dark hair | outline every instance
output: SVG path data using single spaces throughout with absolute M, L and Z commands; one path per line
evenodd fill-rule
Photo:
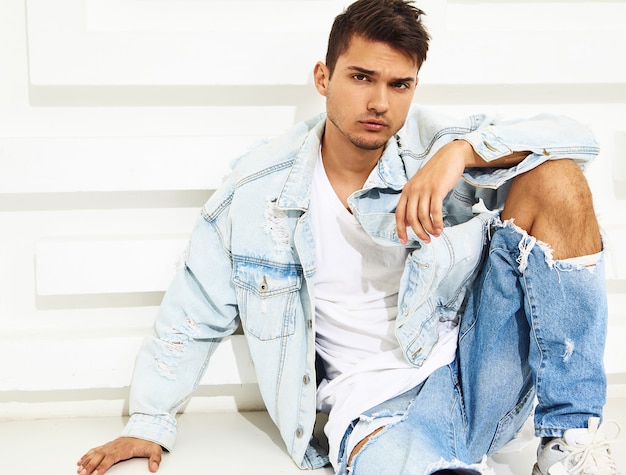
M 421 17 L 424 12 L 410 4 L 410 0 L 358 0 L 353 3 L 341 14 L 336 17 L 330 32 L 326 57 L 326 64 L 332 76 L 338 57 L 348 49 L 353 36 L 360 36 L 367 40 L 386 43 L 395 49 L 405 53 L 415 61 L 419 69 L 426 58 L 430 37 L 421 21 Z

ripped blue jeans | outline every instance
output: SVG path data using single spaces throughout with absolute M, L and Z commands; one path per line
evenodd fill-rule
M 591 269 L 566 262 L 553 260 L 549 249 L 509 222 L 496 224 L 480 276 L 474 284 L 461 322 L 457 358 L 452 364 L 439 369 L 419 386 L 366 412 L 348 428 L 342 444 L 338 473 L 364 474 L 429 474 L 445 468 L 458 469 L 466 473 L 490 473 L 485 460 L 512 439 L 530 415 L 537 401 L 534 419 L 536 435 L 540 437 L 559 437 L 566 429 L 586 427 L 589 417 L 601 417 L 606 398 L 606 379 L 603 362 L 607 320 L 604 257 Z M 389 424 L 369 439 L 347 467 L 349 438 L 355 426 L 379 417 L 388 418 Z

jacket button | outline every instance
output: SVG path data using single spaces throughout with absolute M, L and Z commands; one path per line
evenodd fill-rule
M 313 324 L 312 320 L 308 320 L 307 323 L 307 325 L 308 329 L 312 329 L 313 325 Z
M 306 385 L 308 385 L 310 382 L 310 377 L 308 375 L 304 375 L 303 379 L 303 383 Z
M 295 433 L 295 434 L 297 438 L 301 438 L 303 436 L 303 432 L 302 428 L 298 428 Z

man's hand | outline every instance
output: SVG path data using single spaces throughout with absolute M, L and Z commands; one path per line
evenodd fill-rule
M 128 437 L 120 437 L 102 446 L 91 449 L 77 462 L 78 468 L 77 473 L 80 475 L 102 475 L 113 465 L 121 461 L 136 457 L 148 458 L 148 469 L 153 473 L 157 471 L 161 461 L 162 447 L 156 443 L 136 438 Z
M 463 140 L 456 140 L 444 146 L 432 156 L 430 160 L 410 179 L 404 187 L 396 211 L 396 224 L 399 239 L 404 245 L 407 241 L 406 227 L 410 226 L 420 239 L 425 242 L 430 242 L 430 235 L 439 236 L 443 230 L 442 204 L 445 197 L 458 181 L 467 166 L 475 161 L 475 153 L 471 145 Z

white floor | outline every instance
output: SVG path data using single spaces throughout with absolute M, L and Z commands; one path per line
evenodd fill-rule
M 249 412 L 244 413 L 189 414 L 181 415 L 179 435 L 174 452 L 165 455 L 158 473 L 162 475 L 186 475 L 203 474 L 226 475 L 302 475 L 308 473 L 320 475 L 329 475 L 333 473 L 329 468 L 303 473 L 292 463 L 284 448 L 277 431 L 265 412 Z M 0 423 L 0 474 L 5 475 L 67 475 L 75 473 L 77 461 L 84 451 L 117 436 L 125 423 L 122 417 L 101 418 L 51 419 Z M 529 475 L 534 461 L 535 445 L 534 441 L 522 451 L 497 455 L 490 462 L 498 475 Z M 114 466 L 108 473 L 112 475 L 149 474 L 146 461 L 137 459 Z M 606 418 L 617 420 L 626 432 L 626 399 L 611 399 L 606 409 Z M 620 435 L 621 440 L 614 443 L 612 447 L 622 474 L 626 474 L 626 443 Z

